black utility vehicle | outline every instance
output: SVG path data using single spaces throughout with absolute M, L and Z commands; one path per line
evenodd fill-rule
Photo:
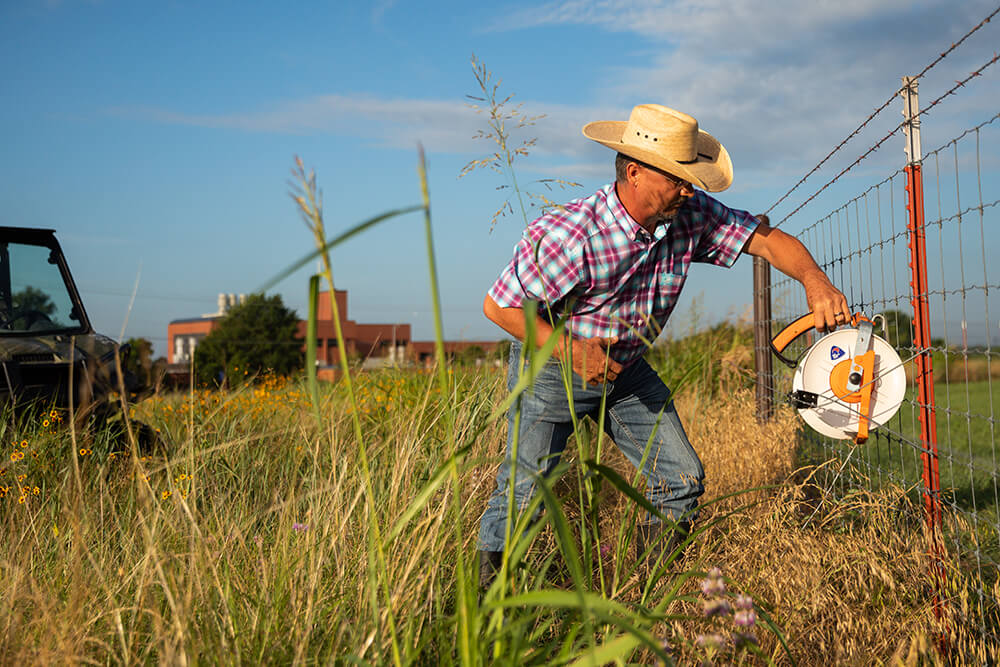
M 104 422 L 121 408 L 116 398 L 124 388 L 126 398 L 133 397 L 139 388 L 133 375 L 125 370 L 129 347 L 95 332 L 89 320 L 53 230 L 12 227 L 0 227 L 0 403 L 6 403 L 16 412 L 32 407 L 72 408 L 77 419 L 93 417 Z

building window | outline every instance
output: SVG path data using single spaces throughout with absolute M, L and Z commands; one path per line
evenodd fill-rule
M 190 363 L 193 359 L 194 352 L 197 345 L 205 336 L 204 334 L 190 334 L 186 335 L 176 335 L 174 339 L 174 363 Z

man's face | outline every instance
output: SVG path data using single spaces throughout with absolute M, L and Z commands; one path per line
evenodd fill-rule
M 683 204 L 685 200 L 695 192 L 691 183 L 654 167 L 646 165 L 639 165 L 643 176 L 638 180 L 640 196 L 659 218 L 668 218 L 673 216 Z

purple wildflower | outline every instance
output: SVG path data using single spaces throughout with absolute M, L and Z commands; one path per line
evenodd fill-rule
M 724 647 L 726 643 L 726 638 L 719 634 L 703 634 L 696 637 L 696 645 L 702 648 L 711 649 L 720 649 Z
M 707 578 L 701 582 L 701 589 L 703 594 L 707 597 L 721 595 L 726 592 L 726 588 L 721 571 L 718 567 L 714 567 L 709 570 Z
M 303 523 L 295 522 L 292 526 L 293 531 L 298 532 L 302 532 L 308 530 L 308 525 Z
M 756 624 L 757 618 L 756 613 L 751 609 L 741 609 L 734 614 L 734 623 L 739 626 L 745 628 L 751 628 Z
M 703 601 L 703 612 L 706 617 L 721 616 L 729 614 L 732 610 L 730 603 L 726 599 L 715 599 Z
M 742 610 L 752 610 L 754 606 L 753 600 L 750 596 L 740 593 L 735 599 L 734 605 L 737 609 Z
M 751 630 L 746 632 L 738 632 L 734 634 L 733 640 L 736 647 L 741 648 L 752 645 L 757 645 L 757 637 Z

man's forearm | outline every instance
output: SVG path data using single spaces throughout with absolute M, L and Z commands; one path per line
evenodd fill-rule
M 622 364 L 609 357 L 610 346 L 617 342 L 617 337 L 603 338 L 575 339 L 568 335 L 562 337 L 555 345 L 553 356 L 561 360 L 568 359 L 572 350 L 572 369 L 588 384 L 596 384 L 615 380 L 622 369 Z M 487 294 L 483 308 L 485 316 L 523 343 L 526 335 L 525 311 L 521 308 L 515 307 L 504 308 L 500 306 Z M 553 334 L 553 326 L 542 317 L 537 317 L 535 322 L 536 330 L 536 346 L 541 348 Z
M 812 279 L 820 279 L 827 280 L 825 274 L 817 264 L 808 250 L 798 239 L 780 230 L 765 227 L 758 230 L 751 238 L 747 245 L 746 253 L 761 257 L 783 273 L 802 283 Z
M 518 340 L 524 342 L 527 334 L 524 309 L 517 307 L 501 307 L 487 294 L 483 306 L 484 315 Z M 553 333 L 553 329 L 550 323 L 541 317 L 536 317 L 535 323 L 536 339 L 536 346 L 541 347 Z M 557 358 L 562 358 L 565 341 L 561 341 L 556 347 L 554 354 Z
M 815 314 L 814 324 L 817 329 L 834 329 L 837 325 L 846 323 L 849 315 L 849 308 L 845 297 L 832 283 L 817 264 L 808 250 L 798 239 L 768 226 L 764 221 L 748 241 L 744 250 L 749 254 L 761 257 L 783 273 L 800 282 L 805 290 L 809 308 Z

